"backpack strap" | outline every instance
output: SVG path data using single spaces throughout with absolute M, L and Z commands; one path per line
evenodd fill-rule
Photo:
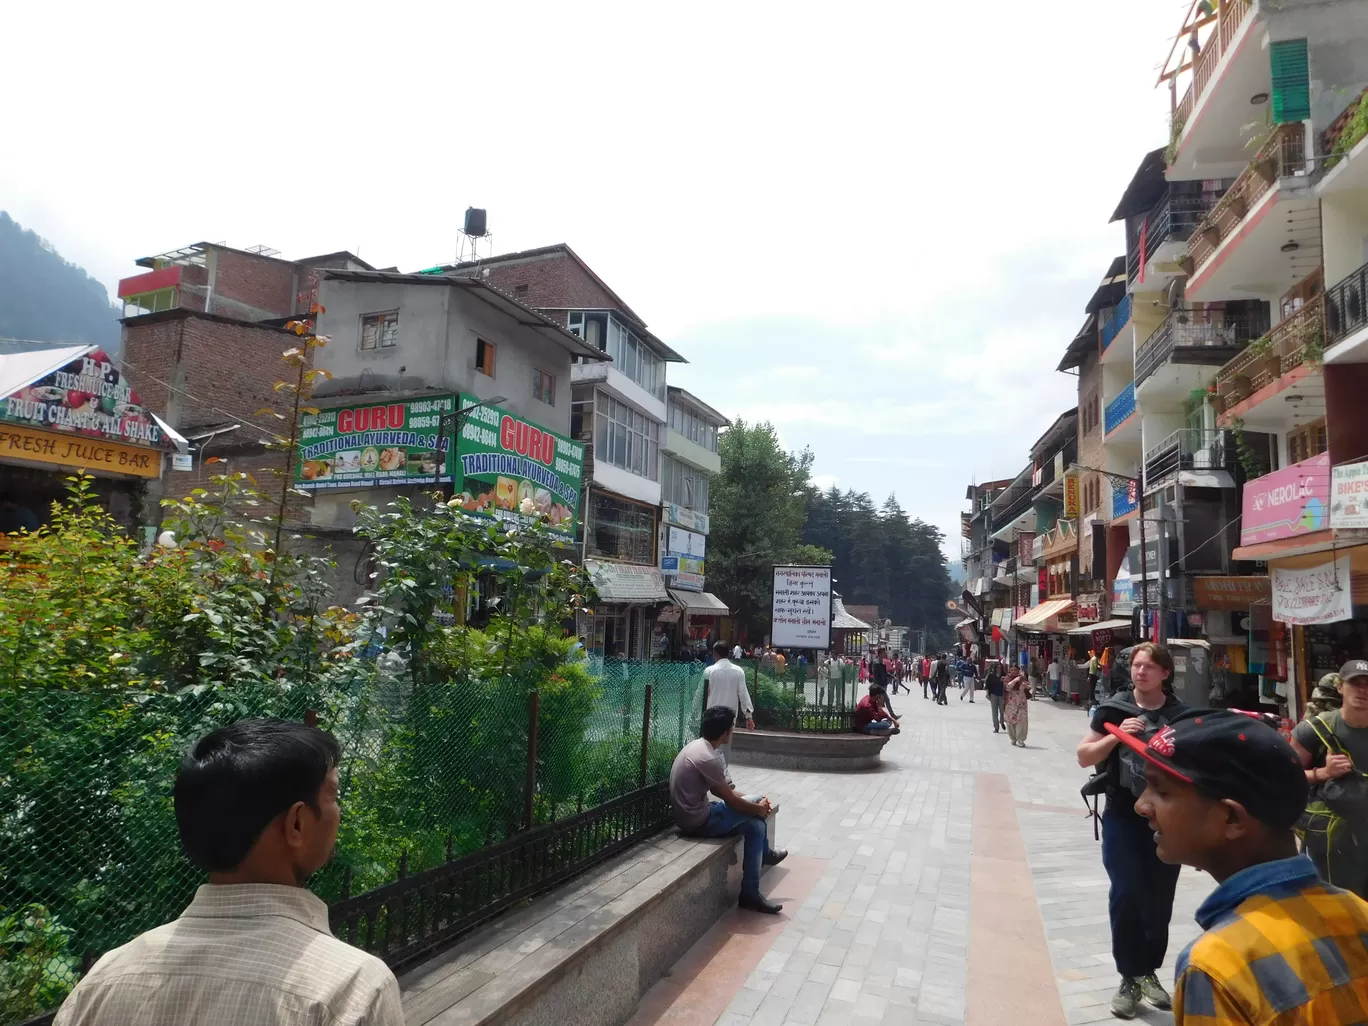
M 1327 753 L 1344 755 L 1353 761 L 1343 743 L 1337 736 L 1337 728 L 1339 720 L 1339 710 L 1328 710 L 1306 720 L 1326 749 Z

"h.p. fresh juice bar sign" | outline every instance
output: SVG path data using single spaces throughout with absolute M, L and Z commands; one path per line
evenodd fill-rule
M 461 410 L 470 410 L 461 417 L 456 453 L 455 486 L 460 506 L 468 511 L 489 514 L 505 520 L 522 521 L 531 518 L 523 509 L 530 508 L 533 516 L 546 517 L 554 531 L 572 537 L 576 529 L 576 519 L 583 479 L 584 445 L 498 407 L 477 405 L 479 399 L 465 394 L 459 398 Z

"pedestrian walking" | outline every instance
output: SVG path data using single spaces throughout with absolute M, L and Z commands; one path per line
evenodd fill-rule
M 924 699 L 928 697 L 928 688 L 931 692 L 930 697 L 935 697 L 935 682 L 939 667 L 939 659 L 924 659 L 923 692 Z
M 1050 696 L 1052 700 L 1059 700 L 1061 689 L 1061 668 L 1057 659 L 1052 657 L 1046 671 L 1048 676 Z
M 1143 759 L 1147 786 L 1134 806 L 1154 833 L 1157 857 L 1166 863 L 1189 865 L 1209 873 L 1218 885 L 1201 905 L 1195 916 L 1205 932 L 1178 957 L 1173 1008 L 1175 1026 L 1218 1024 L 1298 1024 L 1368 1022 L 1368 902 L 1318 879 L 1316 867 L 1307 854 L 1299 854 L 1293 827 L 1307 801 L 1308 786 L 1298 755 L 1276 730 L 1234 710 L 1202 710 L 1181 712 L 1147 743 L 1109 723 L 1107 731 Z
M 154 1023 L 181 1023 L 196 1026 L 296 1026 L 309 1021 L 344 1026 L 402 1026 L 404 1019 L 397 980 L 383 961 L 332 936 L 326 904 L 303 884 L 331 858 L 340 820 L 337 741 L 331 734 L 306 724 L 275 719 L 247 719 L 212 731 L 194 744 L 176 773 L 172 799 L 181 845 L 189 859 L 208 875 L 183 915 L 103 955 L 67 997 L 56 1015 L 57 1026 L 130 1026 Z
M 947 693 L 951 678 L 951 664 L 947 653 L 941 653 L 939 672 L 937 679 L 937 704 L 944 706 L 948 704 Z
M 1017 669 L 1013 669 L 1004 686 L 1004 717 L 1009 738 L 1013 746 L 1024 748 L 1028 730 L 1028 702 L 1030 694 L 1030 686 L 1028 681 Z
M 977 685 L 977 667 L 971 662 L 965 661 L 963 670 L 960 700 L 963 701 L 967 691 L 970 704 L 974 704 L 974 697 Z
M 1339 671 L 1340 709 L 1331 708 L 1303 720 L 1292 731 L 1291 743 L 1302 764 L 1312 793 L 1300 823 L 1305 852 L 1312 858 L 1323 880 L 1368 899 L 1368 775 L 1363 771 L 1368 768 L 1368 659 L 1348 661 Z
M 1005 691 L 1001 667 L 995 662 L 989 662 L 985 679 L 985 690 L 987 694 L 991 712 L 994 734 L 1006 727 L 1003 711 L 1003 707 Z
M 1136 799 L 1145 789 L 1145 762 L 1122 743 L 1108 725 L 1143 740 L 1153 737 L 1186 708 L 1164 688 L 1174 673 L 1173 659 L 1165 647 L 1147 641 L 1133 647 L 1130 668 L 1133 688 L 1113 695 L 1098 707 L 1077 750 L 1078 763 L 1085 768 L 1104 764 L 1106 807 L 1101 819 L 1102 860 L 1110 881 L 1109 904 L 1113 959 L 1122 981 L 1110 1004 L 1114 1016 L 1133 1019 L 1142 999 L 1159 1009 L 1169 1009 L 1171 998 L 1155 975 L 1166 957 L 1173 901 L 1180 867 L 1163 862 L 1156 853 L 1155 838 L 1149 823 L 1136 809 Z
M 734 712 L 734 723 L 745 723 L 746 729 L 754 730 L 754 705 L 748 690 L 744 668 L 728 659 L 728 647 L 724 641 L 718 641 L 711 649 L 716 661 L 704 671 L 708 707 L 725 706 Z M 718 755 L 722 760 L 728 781 L 731 780 L 730 769 L 732 734 L 729 730 L 725 739 L 715 746 Z

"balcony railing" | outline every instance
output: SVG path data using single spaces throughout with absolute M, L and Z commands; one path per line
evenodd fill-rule
M 1134 486 L 1128 484 L 1113 487 L 1112 502 L 1112 516 L 1114 520 L 1135 511 L 1138 507 L 1138 496 L 1134 494 L 1136 490 Z
M 1219 20 L 1216 30 L 1209 35 L 1205 45 L 1198 54 L 1194 62 L 1193 76 L 1188 89 L 1174 108 L 1173 118 L 1176 125 L 1183 126 L 1190 120 L 1197 100 L 1210 82 L 1221 58 L 1228 49 L 1239 27 L 1252 8 L 1254 0 L 1227 0 L 1219 6 Z
M 1179 194 L 1168 192 L 1145 217 L 1143 234 L 1137 230 L 1129 246 L 1127 264 L 1128 280 L 1132 285 L 1138 280 L 1141 263 L 1141 243 L 1143 238 L 1145 250 L 1143 256 L 1146 261 L 1166 242 L 1187 242 L 1193 232 L 1219 200 L 1221 194 L 1210 192 Z
M 1138 386 L 1171 357 L 1176 348 L 1210 348 L 1217 351 L 1216 358 L 1206 362 L 1213 364 L 1220 362 L 1219 350 L 1238 349 L 1261 335 L 1267 328 L 1266 319 L 1253 314 L 1239 315 L 1219 323 L 1204 320 L 1205 314 L 1185 309 L 1176 309 L 1171 311 L 1162 323 L 1137 351 L 1135 358 L 1135 380 Z
M 1156 445 L 1146 450 L 1144 458 L 1144 480 L 1146 488 L 1153 488 L 1181 470 L 1224 470 L 1232 467 L 1232 454 L 1227 432 L 1198 429 L 1184 429 L 1175 432 Z
M 1120 332 L 1131 319 L 1132 305 L 1132 295 L 1128 292 L 1115 309 L 1112 315 L 1104 326 L 1101 333 L 1101 348 L 1104 353 Z
M 1104 432 L 1109 434 L 1118 427 L 1136 411 L 1135 384 L 1133 380 L 1107 405 L 1104 418 Z
M 1325 345 L 1326 300 L 1324 296 L 1318 296 L 1278 324 L 1267 336 L 1270 345 L 1251 345 L 1221 368 L 1216 377 L 1217 390 L 1228 406 L 1235 404 L 1307 361 L 1319 361 Z
M 1015 520 L 1031 508 L 1034 489 L 1027 487 L 1004 507 L 994 506 L 991 511 L 990 529 L 995 531 Z
M 1364 264 L 1327 291 L 1325 297 L 1325 343 L 1327 347 L 1336 343 L 1368 324 L 1368 264 Z
M 1192 273 L 1214 254 L 1223 239 L 1232 234 L 1261 198 L 1273 188 L 1281 178 L 1306 174 L 1309 166 L 1306 148 L 1306 127 L 1301 121 L 1278 126 L 1260 149 L 1251 163 L 1195 229 L 1187 244 Z

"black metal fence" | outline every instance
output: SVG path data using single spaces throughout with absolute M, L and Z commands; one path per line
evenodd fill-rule
M 1325 298 L 1326 328 L 1326 347 L 1331 346 L 1368 324 L 1368 263 L 1356 269 L 1345 278 L 1326 291 Z

